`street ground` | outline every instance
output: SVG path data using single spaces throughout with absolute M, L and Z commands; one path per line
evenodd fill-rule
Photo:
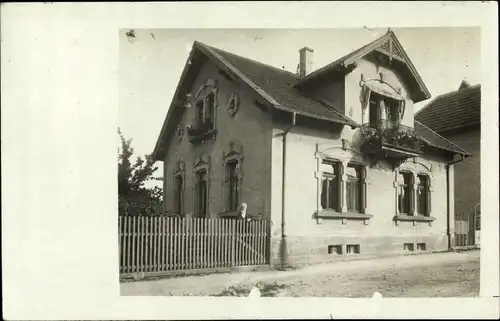
M 262 296 L 285 297 L 347 297 L 352 298 L 373 296 L 374 292 L 380 292 L 383 297 L 473 297 L 479 295 L 480 273 L 480 251 L 476 251 L 427 254 L 391 257 L 340 262 L 310 266 L 288 271 L 269 271 L 216 274 L 170 278 L 151 281 L 120 283 L 122 295 L 168 295 L 180 296 L 184 295 L 205 296 L 247 296 L 253 287 L 259 287 Z

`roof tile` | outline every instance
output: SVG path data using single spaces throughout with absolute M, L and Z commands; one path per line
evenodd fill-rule
M 437 97 L 415 114 L 415 119 L 424 124 L 434 131 L 441 132 L 477 124 L 480 124 L 481 100 L 481 85 L 475 85 L 455 91 L 444 94 Z

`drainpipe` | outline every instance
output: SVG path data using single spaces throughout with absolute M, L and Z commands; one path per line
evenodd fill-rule
M 286 246 L 285 243 L 286 236 L 285 229 L 285 209 L 286 173 L 286 140 L 288 132 L 296 125 L 296 114 L 297 113 L 293 112 L 292 117 L 292 123 L 284 131 L 282 135 L 282 202 L 281 225 L 282 251 L 281 255 L 282 259 L 282 267 L 286 266 L 285 265 Z
M 450 162 L 445 165 L 446 169 L 446 189 L 447 211 L 447 229 L 448 249 L 450 250 L 452 249 L 451 232 L 451 228 L 450 215 L 451 217 L 450 208 L 450 179 L 449 174 L 450 166 L 454 164 L 458 163 L 464 160 L 468 156 L 461 155 L 461 158 L 458 160 Z

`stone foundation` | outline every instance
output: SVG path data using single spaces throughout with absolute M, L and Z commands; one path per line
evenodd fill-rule
M 321 235 L 317 236 L 311 235 L 309 236 L 288 236 L 283 243 L 281 236 L 274 236 L 271 240 L 271 265 L 280 266 L 285 262 L 289 266 L 318 263 L 340 260 L 343 260 L 349 257 L 362 256 L 374 256 L 397 254 L 426 252 L 441 251 L 448 250 L 447 239 L 446 235 L 414 236 L 410 235 L 392 236 L 327 236 Z M 353 253 L 351 254 L 347 253 L 348 245 L 359 246 L 359 253 Z M 403 249 L 405 243 L 413 245 L 413 251 Z M 418 243 L 425 243 L 425 250 L 416 248 Z M 340 249 L 342 254 L 335 254 Z M 350 248 L 358 252 L 358 248 Z

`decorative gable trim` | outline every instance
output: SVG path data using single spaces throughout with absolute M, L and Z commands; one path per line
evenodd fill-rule
M 417 102 L 430 98 L 431 94 L 425 85 L 421 77 L 405 52 L 401 44 L 393 31 L 388 31 L 386 34 L 375 40 L 363 47 L 312 73 L 305 77 L 294 86 L 299 87 L 327 72 L 334 70 L 343 70 L 344 73 L 349 73 L 353 67 L 355 68 L 358 60 L 364 57 L 374 51 L 378 51 L 388 55 L 393 59 L 395 59 L 405 64 L 408 68 L 412 76 L 418 84 L 419 90 L 419 99 L 413 99 Z

